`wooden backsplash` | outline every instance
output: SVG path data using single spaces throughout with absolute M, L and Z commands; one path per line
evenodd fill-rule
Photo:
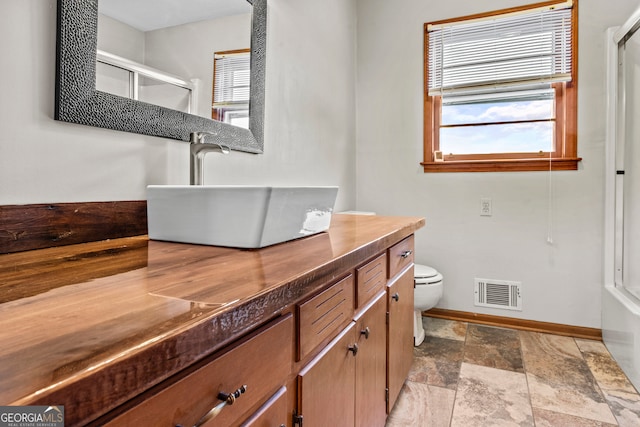
M 57 203 L 51 204 L 11 205 L 0 206 L 0 254 L 32 250 L 116 238 L 147 234 L 146 201 L 112 201 L 104 202 Z

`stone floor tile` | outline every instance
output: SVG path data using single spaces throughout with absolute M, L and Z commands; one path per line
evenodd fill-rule
M 458 381 L 459 372 L 464 353 L 464 342 L 460 341 L 433 337 L 426 337 L 424 342 L 418 347 L 414 347 L 414 361 L 408 377 L 410 381 L 426 384 L 455 389 Z
M 467 323 L 463 322 L 444 319 L 435 318 L 423 316 L 422 321 L 426 336 L 429 336 L 443 338 L 461 341 L 465 340 L 467 327 Z
M 615 361 L 603 343 L 599 341 L 576 339 L 576 342 L 584 357 L 597 383 L 604 394 L 607 402 L 620 426 L 631 426 L 635 427 L 640 426 L 640 396 L 617 363 Z
M 533 416 L 528 394 L 525 374 L 465 363 L 461 367 L 460 377 L 453 411 L 451 427 L 486 426 L 534 426 Z
M 470 324 L 467 329 L 467 338 L 465 346 L 464 362 L 483 366 L 509 370 L 516 372 L 524 372 L 523 364 L 520 346 L 520 339 L 518 331 L 508 329 Z
M 574 339 L 569 337 L 534 332 L 520 331 L 521 345 L 524 357 L 528 354 L 534 354 L 538 353 L 547 357 L 566 357 L 581 358 L 582 355 Z
M 622 370 L 601 341 L 583 340 L 576 339 L 576 342 L 583 356 L 602 391 L 606 393 L 606 391 L 619 391 L 627 393 L 637 393 L 635 389 Z
M 538 408 L 533 408 L 533 413 L 536 427 L 615 427 L 617 424 L 611 424 L 589 419 L 582 418 L 571 415 L 549 411 Z
M 612 424 L 616 424 L 616 420 L 580 351 L 572 338 L 531 332 L 520 332 L 521 337 L 523 358 L 528 382 L 531 401 L 533 407 L 566 414 Z
M 431 318 L 422 318 L 427 330 L 427 337 L 421 346 L 414 348 L 414 362 L 409 377 L 387 422 L 387 427 L 414 426 L 487 427 L 507 425 L 545 427 L 640 427 L 640 397 L 601 341 L 577 339 L 553 335 L 490 327 Z
M 620 427 L 636 427 L 640 426 L 640 395 L 637 393 L 629 393 L 618 391 L 605 391 L 605 396 L 614 415 Z
M 394 407 L 387 420 L 386 427 L 401 427 L 414 426 L 418 427 L 422 426 L 429 427 L 445 427 L 449 426 L 455 397 L 455 391 L 449 389 L 418 383 L 407 381 L 404 386 Z

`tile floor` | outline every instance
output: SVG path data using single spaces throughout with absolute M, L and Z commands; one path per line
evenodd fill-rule
M 601 342 L 532 332 L 520 331 L 424 317 L 423 321 L 427 335 L 425 342 L 414 350 L 414 361 L 409 377 L 387 422 L 387 427 L 409 426 L 450 427 L 525 426 L 548 427 L 611 426 L 640 427 L 640 396 L 617 365 Z

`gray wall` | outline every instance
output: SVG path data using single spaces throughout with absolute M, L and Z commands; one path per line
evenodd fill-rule
M 579 96 L 578 131 L 579 155 L 583 158 L 579 171 L 514 173 L 423 173 L 419 163 L 422 159 L 423 23 L 530 3 L 525 0 L 490 0 L 479 2 L 460 0 L 434 1 L 412 0 L 357 0 L 358 9 L 357 146 L 357 208 L 385 214 L 407 214 L 427 217 L 427 226 L 417 233 L 417 262 L 430 265 L 443 272 L 445 283 L 444 297 L 439 306 L 443 308 L 599 328 L 601 323 L 601 307 L 604 186 L 605 97 L 605 67 L 604 30 L 609 26 L 622 23 L 638 5 L 638 0 L 605 1 L 579 0 Z M 475 307 L 473 303 L 474 277 L 520 281 L 523 285 L 523 312 Z M 493 217 L 483 217 L 479 215 L 481 197 L 493 198 Z M 554 243 L 546 242 L 550 232 Z
M 0 54 L 3 59 L 0 71 L 3 91 L 0 106 L 0 204 L 9 204 L 144 199 L 146 184 L 188 184 L 188 145 L 174 141 L 53 121 L 54 97 L 56 0 L 5 0 L 0 3 Z M 234 152 L 224 157 L 212 154 L 207 157 L 205 182 L 212 184 L 255 184 L 340 185 L 336 209 L 352 209 L 355 205 L 355 97 L 355 5 L 352 1 L 270 0 L 268 24 L 269 30 L 267 51 L 265 155 L 254 155 Z M 329 62 L 341 64 L 341 68 L 326 72 L 323 65 Z

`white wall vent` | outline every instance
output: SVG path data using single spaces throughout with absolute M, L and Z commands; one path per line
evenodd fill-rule
M 474 297 L 475 301 L 475 306 L 479 306 L 503 309 L 522 311 L 521 282 L 499 280 L 475 278 L 475 293 Z

